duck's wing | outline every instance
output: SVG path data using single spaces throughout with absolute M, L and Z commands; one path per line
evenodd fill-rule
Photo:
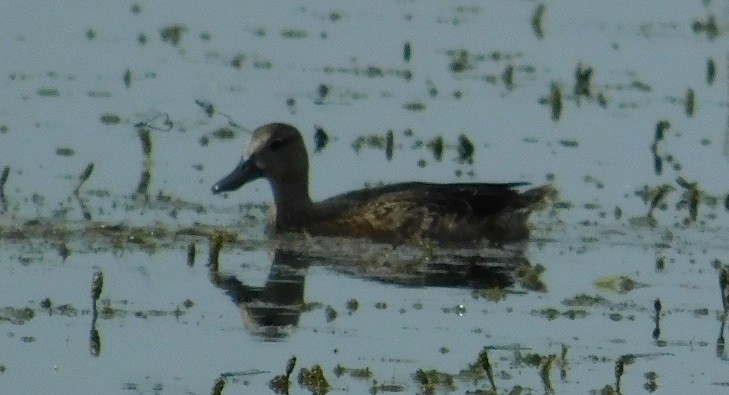
M 523 193 L 514 188 L 530 185 L 524 182 L 504 183 L 465 183 L 437 184 L 412 182 L 408 183 L 391 184 L 385 186 L 354 191 L 333 197 L 322 202 L 327 205 L 337 203 L 345 209 L 370 209 L 374 206 L 425 206 L 432 210 L 459 217 L 466 216 L 484 217 L 500 213 L 504 211 L 525 208 L 542 198 L 541 193 L 536 193 L 537 188 Z
M 321 234 L 344 235 L 385 240 L 395 240 L 401 238 L 416 238 L 424 236 L 438 240 L 470 240 L 486 237 L 490 239 L 519 240 L 526 238 L 528 230 L 524 223 L 533 203 L 543 199 L 545 187 L 536 188 L 523 192 L 517 191 L 517 187 L 527 185 L 526 183 L 492 184 L 443 184 L 405 183 L 351 192 L 328 199 L 318 203 L 317 218 L 309 228 L 312 233 Z

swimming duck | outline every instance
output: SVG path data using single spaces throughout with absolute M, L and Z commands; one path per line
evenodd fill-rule
M 309 194 L 308 154 L 301 133 L 293 126 L 282 123 L 270 123 L 257 128 L 253 133 L 244 158 L 231 173 L 212 185 L 213 194 L 232 191 L 255 179 L 266 178 L 272 187 L 274 201 L 269 213 L 269 231 L 273 233 L 302 232 L 313 235 L 369 238 L 373 240 L 397 243 L 427 239 L 437 242 L 462 242 L 486 239 L 495 243 L 524 240 L 530 235 L 526 220 L 531 210 L 540 204 L 554 190 L 547 185 L 520 192 L 517 188 L 529 185 L 523 182 L 505 183 L 463 183 L 441 184 L 417 182 L 400 183 L 352 191 L 314 203 Z

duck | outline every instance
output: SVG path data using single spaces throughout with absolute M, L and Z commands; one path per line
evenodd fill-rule
M 262 178 L 268 179 L 273 193 L 273 202 L 269 209 L 268 233 L 274 235 L 286 233 L 304 233 L 314 236 L 365 238 L 375 241 L 399 244 L 404 242 L 429 240 L 436 243 L 461 243 L 487 240 L 493 245 L 528 239 L 529 235 L 528 216 L 535 208 L 543 207 L 544 201 L 555 192 L 549 184 L 521 191 L 529 182 L 491 183 L 449 183 L 403 182 L 351 191 L 316 202 L 312 201 L 309 191 L 309 158 L 302 134 L 293 126 L 285 123 L 268 123 L 254 130 L 244 156 L 231 172 L 211 186 L 213 195 L 235 191 L 250 182 Z

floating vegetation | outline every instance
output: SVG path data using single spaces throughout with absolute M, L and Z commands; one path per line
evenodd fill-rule
M 386 134 L 386 144 L 385 148 L 386 160 L 391 161 L 393 156 L 394 146 L 394 134 L 392 130 L 388 130 Z
M 341 20 L 342 19 L 342 15 L 340 11 L 331 11 L 329 15 L 329 20 L 332 22 L 336 22 Z
M 636 191 L 634 195 L 641 197 L 645 203 L 651 204 L 647 216 L 652 218 L 653 211 L 657 208 L 664 210 L 668 207 L 665 201 L 665 199 L 669 192 L 675 190 L 674 186 L 667 184 L 662 184 L 656 187 L 644 186 L 642 190 Z
M 443 152 L 444 144 L 442 136 L 437 136 L 426 143 L 426 147 L 432 151 L 433 157 L 438 162 L 442 161 Z
M 716 66 L 715 61 L 711 58 L 710 57 L 707 61 L 706 72 L 706 81 L 708 85 L 713 85 L 716 75 Z
M 361 368 L 349 368 L 345 367 L 338 363 L 333 370 L 333 372 L 337 378 L 347 375 L 353 378 L 363 380 L 368 380 L 372 378 L 373 374 L 369 367 Z
M 656 175 L 661 175 L 663 166 L 663 160 L 658 150 L 658 143 L 663 140 L 665 135 L 665 131 L 670 127 L 670 122 L 663 120 L 659 120 L 656 125 L 655 136 L 654 141 L 651 146 L 651 152 L 653 156 L 654 160 L 654 170 Z
M 284 375 L 278 375 L 271 379 L 268 384 L 273 391 L 278 394 L 289 394 L 290 376 L 295 366 L 297 360 L 295 356 L 293 356 L 288 359 L 285 369 Z
M 214 383 L 213 387 L 211 391 L 211 395 L 222 395 L 226 382 L 225 378 L 221 376 L 216 379 Z M 273 390 L 277 393 L 283 393 L 281 392 L 276 392 L 276 390 Z
M 359 306 L 359 303 L 357 299 L 351 299 L 347 301 L 346 306 L 349 315 L 355 314 L 354 313 L 358 310 Z
M 422 102 L 418 101 L 414 101 L 416 102 L 410 102 L 403 105 L 404 108 L 409 111 L 418 112 L 425 110 L 426 106 Z
M 238 53 L 240 54 L 235 55 L 231 61 L 231 65 L 235 68 L 238 69 L 242 69 L 245 63 L 246 57 L 243 53 Z
M 103 124 L 107 125 L 111 125 L 118 124 L 121 122 L 121 118 L 119 115 L 111 113 L 106 113 L 101 115 L 100 120 Z
M 188 245 L 187 254 L 187 263 L 188 267 L 193 267 L 195 262 L 196 252 L 196 246 L 194 242 L 190 242 Z
M 292 97 L 290 97 L 286 99 L 286 105 L 289 109 L 292 114 L 296 113 L 295 112 L 295 106 L 296 102 L 294 98 Z
M 314 365 L 311 369 L 303 368 L 300 371 L 298 377 L 298 383 L 306 388 L 314 394 L 325 394 L 331 388 L 325 377 L 323 371 L 319 365 Z
M 124 73 L 123 76 L 123 82 L 126 88 L 129 88 L 131 84 L 132 75 L 131 70 L 127 68 Z
M 448 373 L 438 371 L 434 369 L 426 370 L 418 369 L 413 375 L 414 381 L 419 384 L 424 393 L 435 393 L 437 389 L 441 388 L 447 391 L 451 391 L 455 390 L 453 375 Z
M 221 127 L 212 132 L 211 135 L 216 138 L 222 140 L 230 140 L 235 138 L 236 136 L 236 132 L 232 128 L 226 127 Z
M 698 182 L 688 182 L 680 176 L 676 181 L 678 185 L 685 189 L 680 200 L 675 207 L 679 210 L 687 206 L 689 211 L 689 216 L 686 220 L 686 222 L 694 222 L 697 220 L 699 203 L 702 193 L 698 186 Z
M 329 95 L 330 89 L 326 84 L 321 83 L 318 87 L 317 90 L 318 98 L 315 102 L 315 104 L 319 105 L 323 104 L 325 98 Z
M 138 133 L 141 143 L 143 155 L 143 166 L 136 193 L 141 196 L 148 198 L 148 190 L 151 179 L 152 163 L 151 155 L 152 149 L 152 144 L 150 134 L 150 130 L 145 127 L 138 128 Z
M 76 188 L 73 189 L 73 194 L 78 197 L 81 187 L 89 178 L 94 171 L 94 163 L 92 162 L 87 165 L 83 172 L 78 178 L 78 184 L 76 184 Z
M 695 95 L 694 90 L 689 88 L 686 92 L 685 97 L 684 103 L 685 107 L 685 112 L 687 116 L 692 117 L 694 113 L 695 107 Z
M 72 148 L 66 147 L 60 147 L 56 149 L 56 155 L 59 156 L 65 157 L 69 157 L 74 156 L 75 152 Z
M 315 143 L 315 147 L 314 151 L 318 153 L 322 151 L 325 148 L 329 141 L 329 137 L 325 130 L 319 126 L 315 126 L 315 132 L 314 137 Z
M 589 66 L 585 66 L 581 63 L 579 63 L 575 71 L 575 82 L 574 93 L 576 97 L 583 96 L 587 97 L 587 98 L 591 97 L 591 78 L 593 73 L 593 69 Z
M 556 83 L 552 82 L 550 86 L 550 91 L 549 96 L 545 99 L 541 99 L 540 102 L 542 104 L 546 104 L 550 105 L 551 109 L 551 117 L 553 121 L 557 121 L 561 117 L 562 107 L 562 95 L 560 87 Z
M 615 381 L 616 389 L 616 393 L 621 394 L 621 383 L 622 377 L 625 372 L 625 366 L 632 364 L 635 360 L 635 356 L 625 354 L 618 358 L 615 363 L 615 375 L 616 383 Z
M 9 175 L 9 170 L 10 170 L 9 166 L 5 166 L 0 174 L 0 214 L 6 213 L 7 209 L 7 199 L 5 193 L 5 185 L 8 179 Z
M 511 91 L 513 89 L 514 85 L 514 69 L 513 65 L 507 65 L 503 72 L 502 73 L 501 77 L 504 84 L 507 90 Z
M 542 3 L 539 3 L 536 7 L 532 15 L 531 19 L 531 23 L 532 29 L 535 35 L 539 39 L 543 39 L 544 35 L 542 23 L 544 14 L 546 10 L 546 6 Z
M 565 147 L 573 148 L 579 146 L 579 143 L 575 140 L 560 139 L 559 142 L 559 144 Z
M 692 30 L 696 33 L 700 33 L 705 32 L 709 40 L 715 39 L 719 34 L 719 30 L 716 18 L 713 14 L 708 16 L 706 21 L 702 21 L 696 20 L 692 23 Z
M 306 31 L 298 29 L 286 29 L 281 31 L 281 35 L 283 38 L 292 39 L 299 39 L 308 37 L 308 33 Z
M 601 289 L 613 291 L 619 293 L 626 293 L 634 289 L 638 284 L 636 281 L 627 276 L 619 275 L 614 276 L 609 276 L 600 278 L 595 281 L 595 286 Z
M 720 295 L 723 309 L 725 314 L 729 311 L 729 266 L 725 265 L 718 259 L 713 259 L 712 264 L 713 268 L 718 272 L 719 278 Z
M 22 325 L 29 321 L 35 317 L 35 312 L 31 307 L 20 308 L 8 307 L 0 308 L 0 322 L 9 322 L 15 325 Z
M 386 145 L 386 138 L 380 135 L 376 135 L 372 135 L 364 136 L 358 136 L 352 144 L 352 147 L 356 153 L 359 153 L 362 148 L 365 147 L 376 149 L 384 149 Z
M 56 88 L 40 88 L 42 89 L 38 89 L 36 93 L 40 96 L 45 97 L 56 97 L 60 96 L 60 91 Z
M 327 305 L 325 309 L 325 312 L 326 322 L 329 323 L 333 321 L 337 318 L 338 314 L 336 310 L 331 306 Z
M 403 59 L 405 63 L 406 63 L 410 62 L 411 56 L 411 43 L 408 41 L 404 43 L 403 48 Z
M 219 258 L 220 252 L 222 248 L 223 236 L 220 232 L 216 232 L 211 235 L 209 243 L 209 254 L 208 265 L 212 271 L 217 273 L 219 265 Z
M 85 36 L 87 40 L 92 41 L 96 36 L 96 34 L 94 30 L 92 29 L 87 29 L 86 33 L 85 31 Z
M 378 66 L 371 65 L 364 67 L 357 66 L 351 67 L 338 67 L 326 66 L 323 68 L 323 72 L 329 74 L 333 74 L 337 73 L 342 74 L 351 74 L 357 76 L 365 76 L 371 78 L 390 76 L 400 77 L 408 81 L 412 76 L 412 72 L 408 70 L 398 69 L 384 69 Z M 356 95 L 360 97 L 360 94 Z
M 668 121 L 664 120 L 659 120 L 656 125 L 655 136 L 655 142 L 660 141 L 664 139 L 665 135 L 665 131 L 670 127 L 670 123 Z
M 655 323 L 654 330 L 652 336 L 653 338 L 657 340 L 660 336 L 660 314 L 662 309 L 662 305 L 660 299 L 656 299 L 654 302 L 654 325 Z
M 94 273 L 92 280 L 92 286 L 91 290 L 92 300 L 95 304 L 97 302 L 103 289 L 103 273 L 99 271 Z
M 451 61 L 449 67 L 450 71 L 454 73 L 460 73 L 469 69 L 473 68 L 473 66 L 470 62 L 470 56 L 468 51 L 462 49 L 460 50 L 452 51 L 451 55 Z
M 459 135 L 457 153 L 458 151 L 458 161 L 462 163 L 473 164 L 473 156 L 476 149 L 470 139 L 464 134 Z
M 165 27 L 160 30 L 160 34 L 162 41 L 167 42 L 176 47 L 180 42 L 183 35 L 187 30 L 185 26 L 178 24 L 174 24 Z
M 544 266 L 540 265 L 531 266 L 527 264 L 523 264 L 518 266 L 515 271 L 515 276 L 519 281 L 524 289 L 541 292 L 546 292 L 547 290 L 546 284 L 541 280 L 541 276 L 544 272 L 546 270 Z

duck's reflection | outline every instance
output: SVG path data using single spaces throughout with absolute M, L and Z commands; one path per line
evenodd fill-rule
M 494 289 L 510 289 L 515 283 L 518 271 L 531 266 L 524 254 L 524 245 L 474 250 L 435 250 L 427 251 L 420 247 L 406 248 L 367 243 L 348 244 L 342 248 L 341 239 L 318 239 L 313 242 L 309 238 L 304 249 L 301 244 L 279 243 L 272 248 L 271 268 L 264 286 L 246 286 L 245 280 L 218 270 L 218 262 L 210 262 L 210 278 L 215 286 L 225 291 L 239 308 L 242 320 L 248 330 L 268 340 L 275 340 L 286 336 L 298 325 L 300 317 L 306 306 L 304 292 L 307 270 L 311 265 L 323 265 L 335 271 L 363 279 L 403 286 L 430 287 L 468 287 L 476 291 Z

